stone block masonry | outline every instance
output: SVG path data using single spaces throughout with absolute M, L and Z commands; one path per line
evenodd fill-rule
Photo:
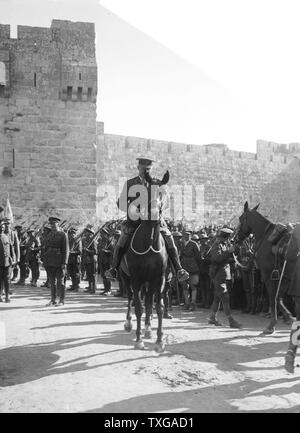
M 0 25 L 0 197 L 3 205 L 7 191 L 16 216 L 35 214 L 49 215 L 55 213 L 67 218 L 77 214 L 88 218 L 95 215 L 96 203 L 96 122 L 97 70 L 95 54 L 95 24 L 87 23 L 53 20 L 50 28 L 18 26 L 17 39 L 10 38 L 10 30 L 8 25 Z
M 105 134 L 102 122 L 98 123 L 97 194 L 97 206 L 98 216 L 104 219 L 110 219 L 119 215 L 115 202 L 120 191 L 120 180 L 137 176 L 137 155 L 147 155 L 157 160 L 152 173 L 161 179 L 166 170 L 170 171 L 170 188 L 171 192 L 170 215 L 172 219 L 184 222 L 193 229 L 206 224 L 238 223 L 237 217 L 242 213 L 244 203 L 247 199 L 251 207 L 261 202 L 260 211 L 274 222 L 300 221 L 300 160 L 296 157 L 300 151 L 300 144 L 294 144 L 287 146 L 261 141 L 257 141 L 257 153 L 231 151 L 225 144 L 192 145 L 133 137 Z M 182 202 L 182 206 L 173 204 L 176 196 Z

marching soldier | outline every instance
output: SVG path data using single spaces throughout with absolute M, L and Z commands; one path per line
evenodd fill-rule
M 10 302 L 10 285 L 11 267 L 14 259 L 14 255 L 13 246 L 8 235 L 5 232 L 5 224 L 3 220 L 0 223 L 0 288 L 4 287 L 5 297 L 5 302 Z M 0 301 L 3 302 L 2 296 L 2 292 L 0 295 Z
M 231 279 L 230 263 L 232 260 L 232 253 L 236 252 L 236 247 L 230 244 L 229 239 L 233 231 L 228 228 L 221 228 L 219 234 L 219 235 L 212 247 L 211 252 L 211 258 L 210 275 L 213 281 L 214 287 L 214 298 L 212 306 L 212 312 L 208 322 L 209 324 L 213 324 L 217 326 L 223 326 L 217 319 L 217 314 L 219 310 L 220 302 L 222 302 L 224 312 L 228 319 L 231 328 L 241 328 L 241 326 L 231 315 L 229 295 L 228 290 L 228 283 Z
M 27 262 L 31 271 L 31 286 L 36 287 L 37 287 L 37 283 L 40 276 L 39 264 L 41 244 L 39 238 L 34 235 L 34 230 L 30 228 L 27 232 L 29 236 L 29 237 L 28 241 L 26 245 L 27 249 L 26 254 L 26 264 Z
M 45 245 L 43 255 L 44 266 L 48 274 L 51 290 L 51 300 L 47 306 L 55 305 L 56 306 L 64 305 L 65 293 L 65 277 L 69 254 L 69 245 L 66 233 L 59 228 L 60 219 L 56 217 L 50 217 L 49 222 L 51 227 L 51 231 L 45 240 Z M 59 301 L 57 305 L 56 298 L 57 294 L 59 298 Z
M 85 291 L 92 294 L 96 293 L 96 283 L 97 261 L 97 246 L 96 241 L 94 237 L 94 231 L 90 228 L 86 227 L 84 231 L 84 235 L 82 241 L 82 260 L 84 265 L 89 286 Z
M 72 286 L 67 290 L 78 292 L 80 285 L 80 269 L 82 249 L 82 243 L 81 238 L 77 239 L 75 235 L 76 233 L 76 228 L 71 227 L 68 232 L 68 236 L 70 252 L 68 264 L 68 272 L 70 276 L 72 282 Z

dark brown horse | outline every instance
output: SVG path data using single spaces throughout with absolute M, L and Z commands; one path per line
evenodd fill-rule
M 128 309 L 126 321 L 124 327 L 128 331 L 132 330 L 131 317 L 131 307 L 132 293 L 134 302 L 137 324 L 135 349 L 144 349 L 144 343 L 141 334 L 141 319 L 143 310 L 141 296 L 142 289 L 144 289 L 146 314 L 145 325 L 145 338 L 151 338 L 151 321 L 153 301 L 153 297 L 155 294 L 156 309 L 158 320 L 157 338 L 155 349 L 159 353 L 164 351 L 165 347 L 163 340 L 163 335 L 162 326 L 164 309 L 163 292 L 165 285 L 165 277 L 168 259 L 167 252 L 164 240 L 160 232 L 160 219 L 165 197 L 163 186 L 170 180 L 168 171 L 164 176 L 162 181 L 153 181 L 149 175 L 145 178 L 152 190 L 151 198 L 148 202 L 147 216 L 142 221 L 136 230 L 132 237 L 129 248 L 124 259 L 127 264 L 130 276 L 130 285 L 132 290 L 128 289 Z
M 282 277 L 278 278 L 283 268 L 283 257 L 279 257 L 278 272 L 275 272 L 277 267 L 275 263 L 275 255 L 272 249 L 272 243 L 267 239 L 273 230 L 275 225 L 257 211 L 258 205 L 251 210 L 246 202 L 244 206 L 244 211 L 239 219 L 240 223 L 238 228 L 237 235 L 238 240 L 242 241 L 252 233 L 255 238 L 255 244 L 254 257 L 258 267 L 261 272 L 262 281 L 265 283 L 268 293 L 270 303 L 271 317 L 270 323 L 263 332 L 265 334 L 271 334 L 275 332 L 275 328 L 277 321 L 277 302 L 280 311 L 283 313 L 284 320 L 290 324 L 292 320 L 292 316 L 290 312 L 285 306 L 283 302 L 283 297 L 286 293 L 288 289 L 293 271 L 288 264 L 285 267 Z

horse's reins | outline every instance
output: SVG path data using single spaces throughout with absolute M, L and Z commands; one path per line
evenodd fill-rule
M 141 226 L 139 226 L 134 233 L 131 240 L 130 246 L 133 252 L 138 255 L 144 255 L 148 253 L 149 251 L 153 251 L 155 253 L 160 253 L 163 249 L 163 244 L 160 250 L 156 250 L 152 247 L 154 235 L 154 227 L 152 227 L 150 241 L 151 241 L 150 244 L 149 248 L 145 251 L 144 252 L 140 252 L 136 251 L 133 247 L 133 241 L 137 232 Z

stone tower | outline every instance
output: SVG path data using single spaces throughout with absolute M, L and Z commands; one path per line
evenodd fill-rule
M 96 190 L 96 119 L 97 69 L 95 53 L 95 24 L 87 23 L 53 20 L 50 28 L 18 26 L 16 39 L 10 38 L 10 25 L 0 25 L 0 204 L 4 205 L 7 191 L 15 215 L 27 214 L 48 214 L 55 213 L 67 218 L 71 215 L 82 215 L 89 216 L 95 214 Z

